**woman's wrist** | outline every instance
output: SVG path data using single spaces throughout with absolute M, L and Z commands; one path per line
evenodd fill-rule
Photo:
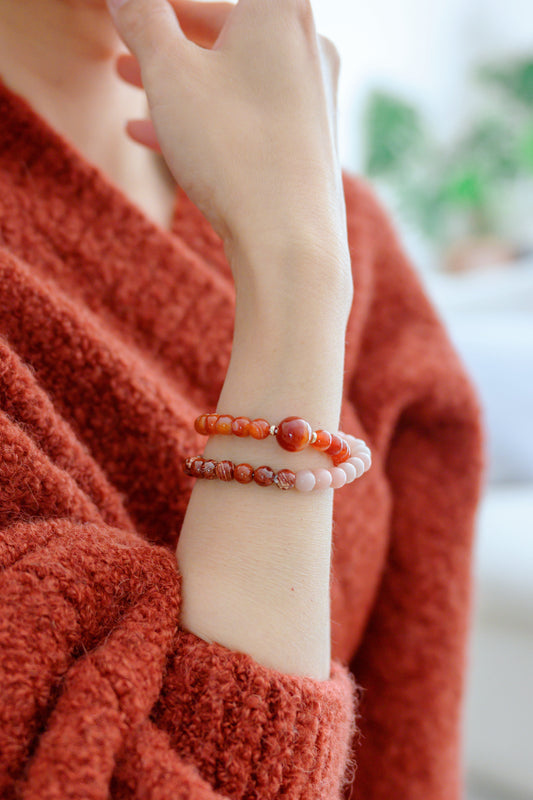
M 177 555 L 183 578 L 181 625 L 201 637 L 248 653 L 266 666 L 327 680 L 330 660 L 329 587 L 332 514 L 332 490 L 316 492 L 316 496 L 231 482 L 199 481 L 194 486 L 180 536 Z M 216 411 L 236 416 L 263 417 L 275 423 L 292 414 L 304 417 L 315 428 L 338 431 L 342 395 L 346 325 L 351 302 L 350 285 L 338 277 L 346 267 L 344 252 L 324 236 L 324 252 L 330 260 L 326 262 L 315 241 L 297 235 L 247 253 L 233 251 L 232 269 L 236 270 L 237 298 L 234 338 L 231 359 Z M 296 469 L 331 466 L 327 454 L 312 449 L 288 454 L 271 438 L 261 441 L 214 435 L 204 446 L 206 457 Z M 240 270 L 253 272 L 253 280 L 239 284 Z M 325 279 L 326 271 L 339 267 L 329 282 Z
M 224 241 L 226 254 L 234 275 L 237 300 L 237 312 L 244 320 L 246 308 L 250 310 L 249 319 L 254 322 L 265 317 L 266 325 L 293 313 L 296 307 L 302 314 L 308 304 L 322 308 L 322 316 L 327 315 L 338 324 L 346 324 L 352 303 L 353 287 L 351 260 L 346 233 L 339 219 L 328 215 L 320 220 L 316 215 L 311 223 L 297 224 L 288 213 L 284 221 L 275 222 L 267 217 L 258 232 L 243 224 L 238 236 Z

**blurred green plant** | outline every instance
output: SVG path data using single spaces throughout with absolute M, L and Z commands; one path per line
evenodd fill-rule
M 404 213 L 428 238 L 444 246 L 460 232 L 465 236 L 481 237 L 498 231 L 499 200 L 503 190 L 519 179 L 533 180 L 533 56 L 510 63 L 478 67 L 475 77 L 488 102 L 488 109 L 472 120 L 467 130 L 455 141 L 446 146 L 439 145 L 429 131 L 421 113 L 414 105 L 393 94 L 378 89 L 368 96 L 364 119 L 365 159 L 364 170 L 369 177 L 381 181 L 392 189 Z

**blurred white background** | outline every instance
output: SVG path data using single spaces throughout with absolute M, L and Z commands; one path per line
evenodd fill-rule
M 478 260 L 477 268 L 456 272 L 444 271 L 442 251 L 428 243 L 398 211 L 392 195 L 378 185 L 378 191 L 396 219 L 403 241 L 481 394 L 488 432 L 489 465 L 488 482 L 479 517 L 475 561 L 476 596 L 470 654 L 464 740 L 468 800 L 533 800 L 533 246 L 533 192 L 527 180 L 514 200 L 502 202 L 503 227 L 517 248 L 526 248 L 517 261 L 503 256 Z M 470 76 L 475 65 L 533 55 L 533 3 L 529 0 L 379 0 L 369 3 L 334 0 L 312 0 L 318 31 L 334 40 L 342 59 L 339 93 L 339 135 L 342 165 L 360 174 L 365 166 L 364 108 L 372 89 L 384 89 L 414 104 L 429 122 L 434 138 L 444 146 L 458 137 L 480 105 Z

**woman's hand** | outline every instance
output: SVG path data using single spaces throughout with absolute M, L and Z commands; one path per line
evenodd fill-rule
M 120 56 L 117 69 L 123 79 L 146 90 L 152 120 L 129 121 L 128 135 L 145 145 L 160 149 L 176 180 L 226 243 L 257 237 L 263 242 L 273 242 L 288 230 L 304 231 L 315 229 L 318 240 L 321 228 L 326 230 L 329 244 L 334 233 L 341 247 L 346 247 L 345 208 L 337 141 L 337 90 L 340 59 L 332 42 L 316 34 L 310 0 L 241 0 L 237 3 L 203 3 L 186 0 L 129 0 L 111 11 L 118 31 L 133 56 Z

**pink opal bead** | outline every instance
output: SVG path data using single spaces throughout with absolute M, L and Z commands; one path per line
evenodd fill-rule
M 362 461 L 364 465 L 365 471 L 369 469 L 371 465 L 372 461 L 370 453 L 368 450 L 362 451 L 364 450 L 360 450 L 355 452 L 354 457 L 355 457 Z
M 356 477 L 360 478 L 365 471 L 365 465 L 362 459 L 357 456 L 350 458 L 347 463 L 353 465 L 356 471 Z
M 345 472 L 339 467 L 333 467 L 330 469 L 331 477 L 332 477 L 331 486 L 334 489 L 338 489 L 345 485 L 347 480 L 347 476 Z
M 299 470 L 296 474 L 295 489 L 301 492 L 308 492 L 312 491 L 315 487 L 316 481 L 314 473 L 311 470 L 305 469 L 303 470 Z
M 344 437 L 349 441 L 353 451 L 354 450 L 367 447 L 366 443 L 361 439 L 359 439 L 349 434 Z
M 332 478 L 330 470 L 326 468 L 318 468 L 314 470 L 316 482 L 315 486 L 316 490 L 320 490 L 328 488 L 331 486 Z
M 339 468 L 343 469 L 346 474 L 347 478 L 346 483 L 351 483 L 357 476 L 357 472 L 355 466 L 347 461 L 339 465 Z

